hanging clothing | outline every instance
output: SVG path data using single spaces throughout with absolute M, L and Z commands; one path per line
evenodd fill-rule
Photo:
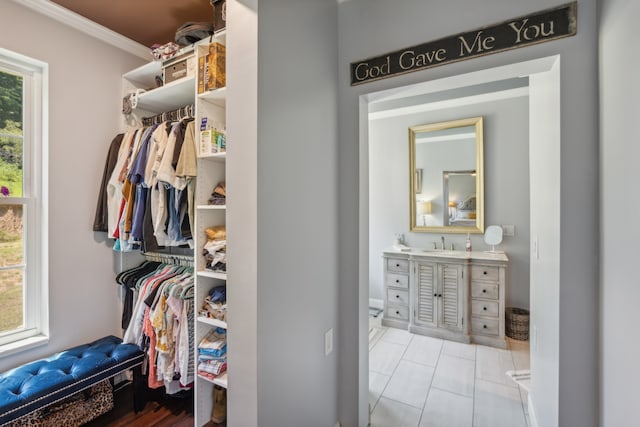
M 118 134 L 112 141 L 108 151 L 100 186 L 93 226 L 93 231 L 108 232 L 108 212 L 107 189 L 108 182 L 115 167 L 118 159 L 118 153 L 124 137 L 124 134 Z
M 158 263 L 146 262 L 137 267 L 119 274 L 116 281 L 131 290 L 132 302 L 124 305 L 133 308 L 128 314 L 123 313 L 123 326 L 125 317 L 130 319 L 122 341 L 139 345 L 147 354 L 148 387 L 153 388 L 164 387 L 168 395 L 192 387 L 194 371 L 193 322 L 189 320 L 190 313 L 193 320 L 193 292 L 194 280 L 192 268 Z
M 107 196 L 108 218 L 107 224 L 108 228 L 108 237 L 115 238 L 115 233 L 117 229 L 120 216 L 120 211 L 122 203 L 122 187 L 123 183 L 118 178 L 126 160 L 126 156 L 135 137 L 137 130 L 133 130 L 126 133 L 121 144 L 118 154 L 118 159 L 113 169 L 113 171 L 107 185 Z
M 185 246 L 193 247 L 195 215 L 195 183 L 197 156 L 193 118 L 174 122 L 166 122 L 132 130 L 115 139 L 110 148 L 100 193 L 102 210 L 97 209 L 96 214 L 104 217 L 101 221 L 95 220 L 95 227 L 107 228 L 108 237 L 116 239 L 114 251 L 155 250 L 165 247 Z M 120 145 L 115 144 L 116 139 L 120 139 Z

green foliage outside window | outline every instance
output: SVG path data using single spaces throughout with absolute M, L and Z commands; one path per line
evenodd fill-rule
M 8 189 L 10 196 L 22 196 L 22 177 L 23 133 L 22 124 L 23 80 L 21 76 L 0 71 L 0 184 Z
M 0 71 L 0 197 L 22 197 L 23 179 L 23 82 L 22 76 Z M 24 272 L 22 266 L 0 271 L 0 334 L 18 328 L 23 324 Z M 0 266 L 17 266 L 23 263 L 23 246 L 22 205 L 1 205 L 0 210 Z

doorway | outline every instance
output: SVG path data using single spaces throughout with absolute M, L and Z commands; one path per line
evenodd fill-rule
M 371 181 L 371 169 L 376 166 L 371 163 L 371 117 L 405 113 L 416 108 L 432 112 L 459 108 L 471 99 L 477 105 L 492 97 L 521 96 L 523 78 L 527 81 L 528 124 L 529 210 L 526 250 L 529 261 L 529 277 L 530 281 L 529 304 L 532 313 L 530 325 L 532 392 L 526 405 L 533 425 L 557 425 L 558 345 L 558 304 L 559 272 L 557 268 L 559 244 L 559 171 L 560 166 L 559 85 L 559 56 L 534 60 L 400 88 L 361 96 L 360 175 L 360 222 L 370 228 L 377 226 L 369 213 L 375 198 L 389 193 L 378 189 L 378 184 Z M 361 307 L 380 296 L 370 294 L 369 285 L 382 275 L 382 269 L 373 265 L 372 258 L 381 256 L 379 238 L 368 233 L 360 238 L 360 271 Z M 395 232 L 406 233 L 409 214 L 402 212 L 396 215 L 399 219 L 398 224 L 390 226 L 396 231 L 387 231 L 386 246 L 391 246 Z M 409 246 L 425 247 L 433 241 L 434 235 L 409 235 Z M 360 405 L 368 405 L 368 381 L 360 381 Z M 369 334 L 368 316 L 361 314 L 360 334 Z M 369 379 L 368 363 L 360 367 L 360 378 Z M 543 257 L 538 251 L 541 240 L 545 242 L 546 251 Z M 408 207 L 408 191 L 404 203 L 397 206 Z M 369 350 L 361 348 L 361 366 L 364 353 Z M 492 223 L 492 214 L 488 212 L 488 224 Z M 384 102 L 394 107 L 384 109 Z M 401 99 L 409 100 L 409 105 Z

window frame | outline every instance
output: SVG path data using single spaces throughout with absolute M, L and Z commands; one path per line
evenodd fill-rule
M 0 205 L 23 205 L 23 218 L 24 292 L 23 296 L 24 324 L 22 328 L 0 334 L 0 357 L 4 354 L 47 341 L 49 333 L 48 285 L 48 238 L 47 187 L 44 180 L 48 175 L 48 65 L 43 62 L 0 48 L 0 71 L 22 74 L 23 80 L 23 193 L 21 197 L 0 197 Z

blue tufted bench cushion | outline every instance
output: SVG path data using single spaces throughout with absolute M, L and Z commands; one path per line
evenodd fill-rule
M 144 353 L 138 346 L 131 344 L 123 344 L 121 339 L 114 336 L 108 336 L 94 342 L 69 349 L 56 354 L 48 358 L 35 361 L 0 374 L 0 426 L 40 408 L 47 406 L 119 373 L 143 363 Z

